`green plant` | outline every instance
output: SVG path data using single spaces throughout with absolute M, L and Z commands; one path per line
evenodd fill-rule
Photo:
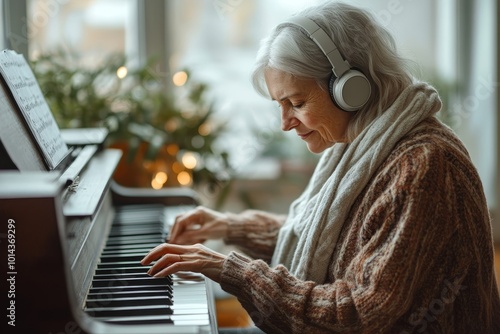
M 110 132 L 109 145 L 126 142 L 126 162 L 132 163 L 142 148 L 146 147 L 143 156 L 147 172 L 152 180 L 159 171 L 154 169 L 154 162 L 159 159 L 169 160 L 171 165 L 176 162 L 182 163 L 182 157 L 186 152 L 196 159 L 196 166 L 183 167 L 192 178 L 191 182 L 180 182 L 181 185 L 206 183 L 211 189 L 225 180 L 230 169 L 227 152 L 217 151 L 214 145 L 225 126 L 213 119 L 213 104 L 207 101 L 206 92 L 208 87 L 204 84 L 191 81 L 188 71 L 183 72 L 187 79 L 186 83 L 167 92 L 160 83 L 162 78 L 154 70 L 156 63 L 152 60 L 139 68 L 127 68 L 125 56 L 118 55 L 109 56 L 98 66 L 84 66 L 75 54 L 62 51 L 52 53 L 43 55 L 31 63 L 32 67 L 42 90 L 56 120 L 60 127 L 90 127 L 103 126 L 108 128 Z M 167 166 L 163 163 L 157 163 L 172 173 L 172 166 Z M 163 182 L 161 186 L 171 184 L 178 184 Z

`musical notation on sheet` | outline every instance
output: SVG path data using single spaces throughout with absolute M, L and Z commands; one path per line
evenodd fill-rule
M 23 56 L 11 50 L 4 50 L 0 52 L 0 73 L 9 89 L 39 147 L 44 159 L 47 163 L 50 170 L 54 169 L 63 159 L 69 152 L 68 148 L 63 139 L 57 125 L 35 77 L 31 69 Z

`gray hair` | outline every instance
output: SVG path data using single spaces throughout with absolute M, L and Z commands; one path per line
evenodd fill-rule
M 390 106 L 403 89 L 407 87 L 413 80 L 410 69 L 410 62 L 398 55 L 394 40 L 390 33 L 375 20 L 371 14 L 364 10 L 347 4 L 336 2 L 328 1 L 322 4 L 308 8 L 297 14 L 311 19 L 323 29 L 332 39 L 345 59 L 349 62 L 351 66 L 362 71 L 371 83 L 372 89 L 372 94 L 369 101 L 359 110 L 354 114 L 348 126 L 346 135 L 348 141 L 352 141 L 359 133 Z M 275 27 L 269 36 L 262 40 L 252 75 L 252 84 L 257 91 L 264 96 L 269 97 L 264 78 L 265 69 L 272 68 L 300 77 L 315 79 L 321 88 L 328 89 L 328 81 L 332 73 L 331 65 L 319 47 L 297 26 L 285 22 Z

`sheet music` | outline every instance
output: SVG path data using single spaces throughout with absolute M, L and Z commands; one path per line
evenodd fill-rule
M 32 71 L 23 56 L 11 50 L 5 50 L 0 53 L 0 72 L 12 94 L 30 130 L 33 135 L 50 170 L 53 170 L 63 159 L 69 152 L 68 148 L 63 140 L 56 122 L 46 102 L 42 92 Z
M 19 171 L 47 171 L 46 164 L 34 139 L 15 103 L 8 93 L 8 89 L 2 80 L 0 80 L 0 139 L 7 153 Z

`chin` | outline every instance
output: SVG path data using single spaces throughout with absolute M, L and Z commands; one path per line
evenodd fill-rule
M 335 142 L 331 143 L 327 143 L 321 142 L 323 143 L 307 143 L 308 150 L 312 153 L 317 154 L 319 154 L 323 152 L 327 149 L 331 147 L 335 144 Z
M 325 146 L 319 146 L 307 145 L 308 149 L 311 153 L 318 154 L 322 153 L 324 151 L 329 147 Z

